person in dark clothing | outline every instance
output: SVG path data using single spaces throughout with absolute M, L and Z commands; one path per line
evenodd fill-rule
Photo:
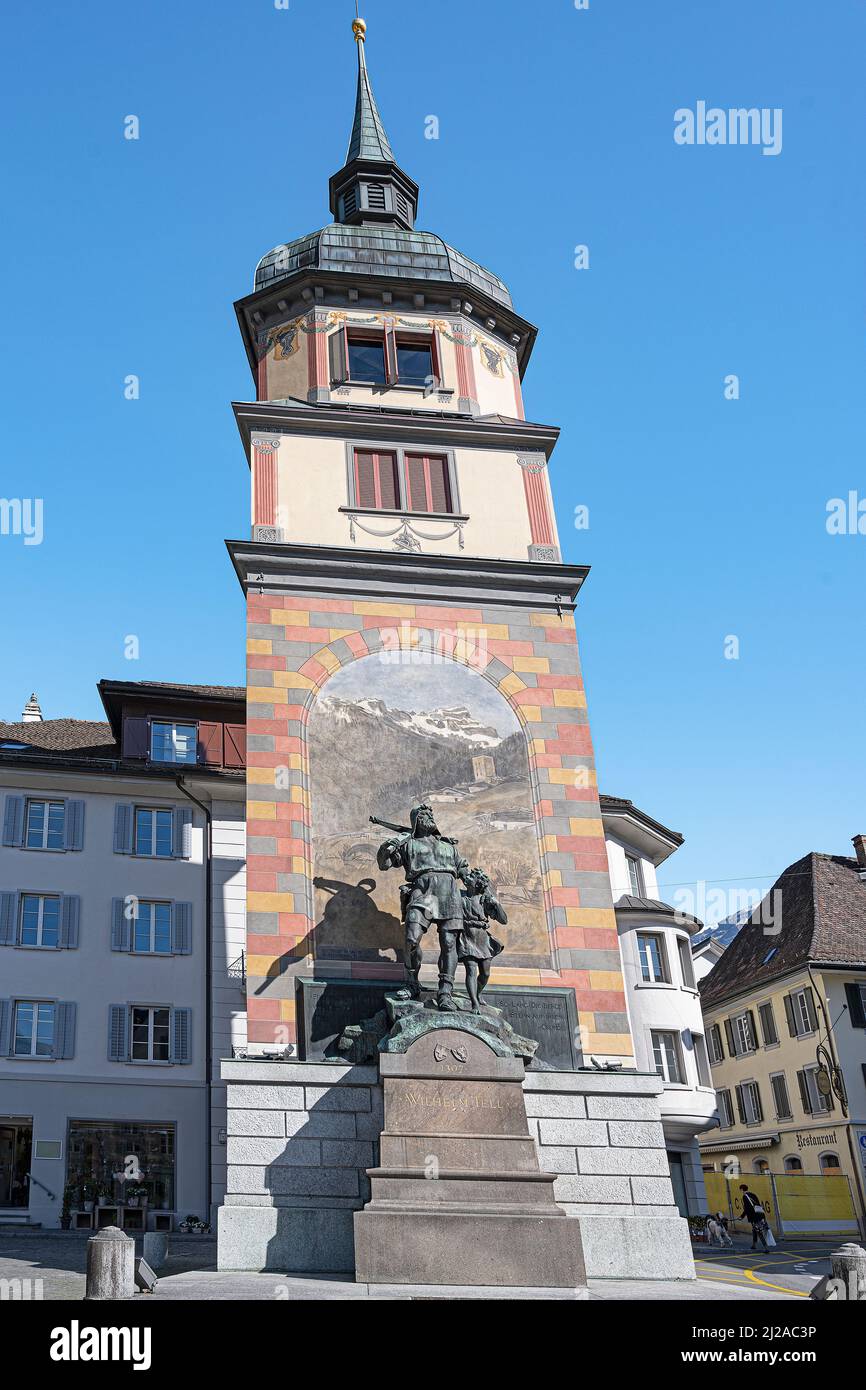
M 765 1236 L 767 1225 L 764 1209 L 757 1195 L 748 1189 L 747 1185 L 741 1184 L 740 1190 L 742 1194 L 743 1213 L 752 1230 L 752 1250 L 757 1249 L 757 1241 L 760 1240 L 763 1251 L 768 1252 L 769 1248 Z

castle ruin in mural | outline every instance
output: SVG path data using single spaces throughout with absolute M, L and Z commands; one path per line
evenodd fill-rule
M 384 820 L 405 821 L 407 806 L 428 802 L 443 833 L 458 838 L 462 857 L 486 870 L 510 922 L 502 964 L 549 969 L 550 961 L 526 742 L 513 710 L 478 672 L 453 662 L 394 666 L 375 654 L 340 671 L 328 683 L 313 708 L 309 723 L 316 918 L 314 949 L 317 960 L 402 961 L 403 944 L 398 888 L 392 877 L 379 872 L 375 858 L 382 831 L 369 821 L 371 807 Z

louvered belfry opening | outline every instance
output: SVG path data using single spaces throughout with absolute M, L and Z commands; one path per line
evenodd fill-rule
M 330 180 L 330 207 L 338 223 L 360 225 L 369 222 L 385 223 L 412 231 L 418 204 L 418 187 L 397 163 L 373 94 L 364 53 L 365 44 L 362 40 L 358 45 L 358 82 L 354 120 L 344 167 Z

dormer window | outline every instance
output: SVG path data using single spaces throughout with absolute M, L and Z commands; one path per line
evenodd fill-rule
M 410 337 L 402 337 L 398 335 L 396 339 L 397 371 L 398 380 L 401 384 L 425 387 L 433 384 L 435 375 L 434 371 L 432 341 Z
M 410 388 L 428 393 L 443 388 L 437 332 L 424 330 L 370 329 L 346 325 L 330 338 L 331 374 L 334 384 L 344 383 L 376 386 L 381 389 Z
M 176 764 L 195 764 L 197 760 L 197 725 L 189 723 L 178 723 L 163 721 L 154 721 L 151 726 L 151 740 L 150 757 L 153 762 Z
M 384 335 L 363 334 L 352 332 L 346 332 L 349 380 L 356 382 L 381 385 L 387 381 Z

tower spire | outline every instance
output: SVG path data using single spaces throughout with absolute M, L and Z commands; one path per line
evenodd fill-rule
M 330 180 L 330 202 L 332 212 L 338 222 L 354 225 L 384 223 L 412 230 L 417 210 L 419 188 L 398 165 L 374 97 L 366 62 L 366 21 L 358 15 L 351 24 L 358 55 L 358 77 L 354 120 L 344 167 Z
M 365 159 L 395 164 L 395 157 L 386 133 L 372 90 L 365 59 L 366 21 L 359 17 L 354 20 L 352 26 L 358 53 L 358 80 L 354 123 L 346 159 L 347 164 L 356 159 Z

